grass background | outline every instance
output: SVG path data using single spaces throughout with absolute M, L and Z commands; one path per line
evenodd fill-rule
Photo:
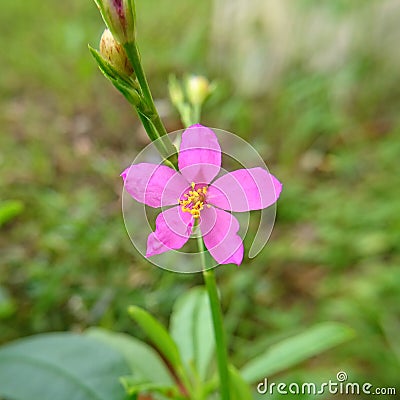
M 137 0 L 138 38 L 149 80 L 169 131 L 182 127 L 168 101 L 166 82 L 169 74 L 202 73 L 219 82 L 219 90 L 206 106 L 203 123 L 235 132 L 253 144 L 285 186 L 278 207 L 277 222 L 269 244 L 257 258 L 237 268 L 218 268 L 233 360 L 239 365 L 277 340 L 321 321 L 338 320 L 354 328 L 358 338 L 274 379 L 300 382 L 334 378 L 339 370 L 345 370 L 353 381 L 367 381 L 377 386 L 399 385 L 400 349 L 398 339 L 400 332 L 400 174 L 399 153 L 400 62 L 396 45 L 400 36 L 400 4 L 395 1 L 256 1 L 243 14 L 243 1 L 188 1 L 162 2 Z M 44 331 L 72 330 L 80 331 L 94 324 L 137 335 L 126 314 L 128 304 L 141 305 L 167 322 L 174 300 L 188 288 L 201 283 L 200 275 L 181 276 L 152 267 L 135 252 L 124 229 L 120 204 L 122 186 L 119 174 L 148 141 L 136 118 L 124 100 L 99 73 L 87 49 L 87 43 L 96 44 L 104 27 L 92 1 L 53 2 L 46 6 L 40 1 L 3 0 L 0 16 L 0 259 L 0 343 Z

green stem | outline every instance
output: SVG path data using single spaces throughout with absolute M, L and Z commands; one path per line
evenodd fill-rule
M 220 381 L 220 386 L 221 400 L 230 400 L 230 391 L 229 380 L 227 348 L 221 307 L 219 299 L 217 286 L 214 272 L 212 268 L 212 262 L 210 254 L 206 251 L 202 237 L 198 236 L 198 246 L 201 256 L 204 280 L 209 299 L 212 316 L 216 346 L 217 362 Z
M 192 111 L 193 115 L 192 120 L 195 121 L 200 121 L 201 119 L 201 104 L 193 104 Z
M 137 112 L 137 113 L 141 122 L 149 137 L 152 142 L 156 142 L 156 145 L 156 146 L 160 153 L 161 152 L 166 150 L 164 149 L 159 149 L 157 145 L 157 140 L 159 137 L 157 131 L 154 130 L 154 128 L 149 120 L 142 114 L 138 111 Z
M 142 91 L 144 97 L 148 103 L 148 105 L 151 109 L 151 111 L 154 115 L 152 119 L 157 119 L 160 121 L 159 128 L 160 128 L 159 135 L 166 135 L 167 133 L 161 121 L 157 111 L 155 107 L 154 102 L 145 74 L 141 61 L 141 57 L 137 46 L 135 42 L 131 42 L 124 45 L 127 54 L 129 59 L 132 64 L 133 68 Z
M 163 150 L 162 156 L 169 158 L 174 154 L 176 159 L 176 150 L 169 137 L 156 108 L 154 102 L 146 77 L 141 61 L 139 50 L 135 42 L 129 42 L 124 45 L 125 50 L 134 70 L 146 104 L 149 108 L 149 112 L 146 116 L 150 120 L 156 131 L 157 137 L 162 138 L 160 141 Z M 149 138 L 154 141 L 152 137 Z
M 158 136 L 157 132 L 151 122 L 142 114 L 137 110 L 137 113 L 141 121 L 143 126 L 152 142 L 153 142 L 158 151 L 161 155 L 166 154 L 166 150 L 164 145 L 163 147 L 163 140 L 161 140 Z M 164 161 L 165 164 L 174 169 L 176 169 L 176 166 L 170 158 L 165 158 Z

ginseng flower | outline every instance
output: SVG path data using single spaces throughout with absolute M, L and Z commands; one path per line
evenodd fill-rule
M 279 197 L 282 187 L 281 183 L 265 169 L 259 167 L 247 169 L 239 169 L 216 178 L 221 168 L 221 149 L 215 133 L 209 128 L 196 124 L 183 131 L 178 157 L 179 172 L 167 166 L 148 163 L 141 163 L 130 166 L 121 174 L 126 191 L 136 200 L 151 207 L 163 209 L 156 219 L 156 229 L 148 236 L 146 258 L 168 251 L 180 249 L 189 239 L 196 224 L 200 230 L 206 247 L 214 259 L 220 264 L 241 264 L 244 250 L 242 240 L 238 233 L 240 224 L 232 212 L 244 212 L 263 209 L 275 203 Z

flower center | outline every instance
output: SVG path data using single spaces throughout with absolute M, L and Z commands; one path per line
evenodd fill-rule
M 187 193 L 183 195 L 184 199 L 179 201 L 179 203 L 183 212 L 188 212 L 196 219 L 200 217 L 201 210 L 203 210 L 207 191 L 207 187 L 205 186 L 195 190 L 195 184 L 193 181 L 191 185 L 192 189 Z

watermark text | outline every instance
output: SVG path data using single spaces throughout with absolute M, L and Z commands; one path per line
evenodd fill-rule
M 346 372 L 341 371 L 337 373 L 336 380 L 331 380 L 318 384 L 309 382 L 301 384 L 295 383 L 269 382 L 267 377 L 257 385 L 257 390 L 259 394 L 267 394 L 272 395 L 275 393 L 286 395 L 286 394 L 311 395 L 335 394 L 348 395 L 358 395 L 362 394 L 369 395 L 396 395 L 396 387 L 374 387 L 370 382 L 361 383 L 351 382 L 347 382 L 348 378 Z

